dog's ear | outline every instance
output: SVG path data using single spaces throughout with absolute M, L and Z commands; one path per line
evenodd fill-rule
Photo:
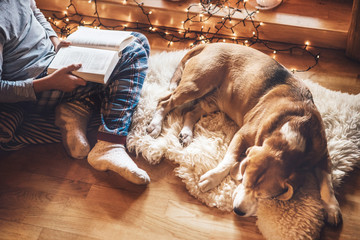
M 246 165 L 247 165 L 247 160 L 246 158 L 240 162 L 239 161 L 234 164 L 230 170 L 230 175 L 234 180 L 238 181 L 242 181 L 244 177 Z
M 284 201 L 290 200 L 292 198 L 294 191 L 293 187 L 287 182 L 285 182 L 284 185 L 285 185 L 285 189 L 287 189 L 284 193 L 276 197 L 276 199 Z
M 236 162 L 231 168 L 230 171 L 230 175 L 233 179 L 237 181 L 241 181 L 243 177 L 243 176 L 240 170 L 240 164 L 241 166 L 240 162 Z
M 300 172 L 301 173 L 295 172 L 293 172 L 283 183 L 283 188 L 286 189 L 285 193 L 281 194 L 282 195 L 275 197 L 279 200 L 283 200 L 285 201 L 291 199 L 293 195 L 295 190 L 299 187 L 304 180 L 304 175 Z

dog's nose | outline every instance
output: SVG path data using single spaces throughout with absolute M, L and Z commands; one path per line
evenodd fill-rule
M 243 212 L 237 208 L 233 208 L 235 209 L 232 211 L 236 212 L 234 213 L 240 216 L 243 216 L 247 213 Z

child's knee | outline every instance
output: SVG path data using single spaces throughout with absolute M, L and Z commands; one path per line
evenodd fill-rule
M 132 32 L 132 35 L 137 38 L 136 39 L 135 42 L 139 43 L 144 49 L 146 51 L 147 55 L 149 55 L 150 49 L 150 47 L 149 42 L 147 38 L 144 34 L 137 32 Z

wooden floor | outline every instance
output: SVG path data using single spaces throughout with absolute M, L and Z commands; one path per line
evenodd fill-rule
M 91 168 L 86 160 L 75 160 L 68 157 L 61 144 L 29 146 L 15 152 L 0 152 L 0 239 L 57 239 L 61 240 L 68 239 L 84 240 L 96 239 L 234 239 L 255 240 L 264 239 L 256 226 L 256 217 L 240 218 L 231 213 L 225 213 L 213 208 L 209 208 L 190 196 L 181 180 L 174 176 L 172 164 L 165 160 L 155 166 L 148 165 L 141 157 L 137 158 L 133 156 L 137 164 L 149 173 L 152 182 L 147 186 L 138 186 L 127 182 L 113 172 L 99 172 Z M 331 89 L 360 94 L 360 63 L 355 63 L 343 56 L 343 51 L 322 50 L 320 64 L 309 72 L 298 74 L 300 77 L 312 79 Z M 320 239 L 337 239 L 346 240 L 360 238 L 360 170 L 356 170 L 345 179 L 341 189 L 338 189 L 338 196 L 343 214 L 343 225 L 338 228 L 324 227 Z M 289 68 L 305 66 L 311 60 L 302 55 L 292 56 L 284 54 L 278 56 L 278 60 Z M 153 46 L 160 46 L 162 41 L 149 36 Z M 154 47 L 154 53 L 164 48 Z M 174 45 L 173 50 L 183 46 Z

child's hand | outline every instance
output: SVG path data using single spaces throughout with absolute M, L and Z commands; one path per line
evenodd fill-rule
M 59 90 L 65 92 L 70 92 L 80 86 L 85 86 L 87 82 L 83 79 L 72 74 L 72 72 L 81 68 L 81 64 L 73 64 L 66 67 L 59 69 L 53 73 L 42 78 L 37 79 L 33 80 L 33 85 L 35 93 L 36 92 L 40 92 L 50 90 Z
M 56 52 L 58 52 L 60 48 L 65 47 L 69 47 L 67 46 L 71 45 L 71 42 L 65 40 L 61 40 L 60 42 L 59 38 L 52 36 L 54 37 L 50 37 L 50 39 L 54 46 Z
M 71 42 L 65 40 L 61 40 L 57 46 L 55 48 L 57 53 L 60 49 L 60 48 L 65 47 L 67 47 L 71 45 Z

